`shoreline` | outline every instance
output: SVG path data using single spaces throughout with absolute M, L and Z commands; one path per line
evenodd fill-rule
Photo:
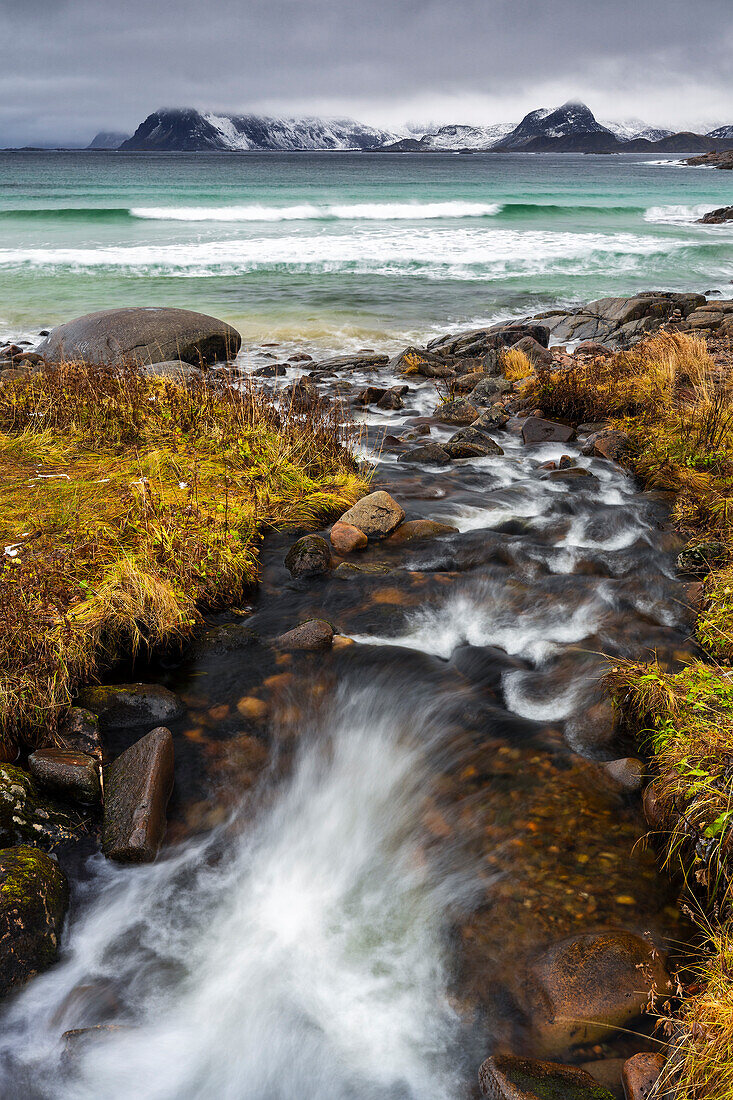
M 726 379 L 731 364 L 730 342 L 733 331 L 733 302 L 707 301 L 704 295 L 652 294 L 604 301 L 571 313 L 556 313 L 435 340 L 424 349 L 407 349 L 387 363 L 384 356 L 343 357 L 298 367 L 308 371 L 289 385 L 290 406 L 302 411 L 317 407 L 324 382 L 329 396 L 359 402 L 355 408 L 399 410 L 404 398 L 391 378 L 435 380 L 438 421 L 459 429 L 450 441 L 454 454 L 443 445 L 414 438 L 406 451 L 400 438 L 384 445 L 396 449 L 401 461 L 433 467 L 492 454 L 487 441 L 513 430 L 525 434 L 536 423 L 555 425 L 545 438 L 563 440 L 562 428 L 591 424 L 595 430 L 583 432 L 583 453 L 627 465 L 649 488 L 670 490 L 682 504 L 675 519 L 694 548 L 705 534 L 710 545 L 718 528 L 705 525 L 716 512 L 690 505 L 690 494 L 714 494 L 733 453 L 720 409 L 715 413 L 717 447 L 680 456 L 681 430 L 703 414 L 709 415 L 710 395 L 720 391 L 730 403 Z M 728 632 L 724 573 L 729 551 L 725 532 L 717 560 L 709 548 L 692 561 L 692 569 L 705 575 L 702 616 L 724 637 Z M 639 684 L 648 682 L 649 670 L 637 665 L 614 669 L 619 706 L 632 730 L 649 728 L 648 698 L 639 704 Z M 38 363 L 23 364 L 26 351 L 11 357 L 12 386 L 31 385 Z M 311 541 L 309 548 L 324 569 L 305 568 L 302 577 L 329 572 L 324 558 L 335 551 Z M 657 803 L 653 822 L 649 796 L 644 797 L 650 827 L 663 826 L 671 806 Z M 724 867 L 729 821 L 719 828 L 712 850 Z M 360 385 L 369 378 L 389 383 L 355 395 L 347 380 L 352 377 Z M 676 333 L 681 341 L 674 355 L 693 356 L 665 366 L 660 357 L 669 352 Z M 680 708 L 651 716 L 663 726 L 680 718 Z M 573 341 L 573 354 L 547 345 L 551 337 Z M 715 358 L 708 367 L 700 339 L 709 339 Z M 685 413 L 676 421 L 668 406 L 672 396 Z M 470 401 L 480 385 L 487 397 L 476 408 Z M 696 387 L 708 403 L 704 410 L 697 407 Z M 482 434 L 481 421 L 491 425 L 492 435 Z M 700 642 L 712 636 L 698 625 Z M 657 672 L 660 683 L 677 674 Z M 271 366 L 269 375 L 277 380 L 277 365 Z M 701 820 L 701 833 L 714 822 Z M 707 455 L 720 452 L 711 467 Z M 728 658 L 727 650 L 716 654 L 718 660 Z M 259 376 L 267 385 L 268 367 Z M 697 481 L 688 471 L 699 471 Z M 612 344 L 628 350 L 613 351 Z

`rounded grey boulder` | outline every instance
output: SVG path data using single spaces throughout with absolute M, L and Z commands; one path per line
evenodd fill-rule
M 79 359 L 93 364 L 106 365 L 127 361 L 143 365 L 178 360 L 198 366 L 235 357 L 241 345 L 241 337 L 235 329 L 216 318 L 183 309 L 155 307 L 129 307 L 91 313 L 56 327 L 36 350 L 48 360 Z

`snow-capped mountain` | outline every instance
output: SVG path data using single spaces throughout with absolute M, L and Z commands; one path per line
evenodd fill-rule
M 622 141 L 629 141 L 641 138 L 652 141 L 657 141 L 672 135 L 674 131 L 662 128 L 650 126 L 636 117 L 619 121 L 602 121 L 601 125 L 610 131 Z
M 271 118 L 253 115 L 238 115 L 218 113 L 202 113 L 193 109 L 159 109 L 147 117 L 129 140 L 121 146 L 125 150 L 188 151 L 226 151 L 259 150 L 267 151 L 324 150 L 361 150 L 383 145 L 395 138 L 394 134 L 347 119 L 323 119 L 315 118 L 293 119 Z
M 560 151 L 589 151 L 619 144 L 619 139 L 606 127 L 600 124 L 585 103 L 569 102 L 553 110 L 542 108 L 529 113 L 513 130 L 497 143 L 497 148 L 504 150 L 544 151 L 556 149 Z
M 714 139 L 733 140 L 733 125 L 727 125 L 725 126 L 721 126 L 709 132 L 707 136 Z
M 511 123 L 505 124 L 500 123 L 488 126 L 450 125 L 442 126 L 431 132 L 424 133 L 420 139 L 427 149 L 440 150 L 487 149 L 498 142 L 515 128 L 515 124 Z

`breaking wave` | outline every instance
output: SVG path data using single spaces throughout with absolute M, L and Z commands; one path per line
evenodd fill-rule
M 695 205 L 666 205 L 649 207 L 646 211 L 644 217 L 645 221 L 657 224 L 685 225 L 694 224 L 706 213 L 713 209 L 713 205 L 709 202 Z
M 492 217 L 502 211 L 499 203 L 475 203 L 459 201 L 425 203 L 369 203 L 321 206 L 313 204 L 303 204 L 279 207 L 261 205 L 177 207 L 136 207 L 129 210 L 132 217 L 151 220 L 241 222 L 265 222 L 327 220 L 377 220 L 381 221 Z

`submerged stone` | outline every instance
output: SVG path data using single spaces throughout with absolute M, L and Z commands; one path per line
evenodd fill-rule
M 479 1082 L 482 1095 L 490 1100 L 614 1100 L 613 1095 L 585 1071 L 577 1067 L 516 1057 L 512 1055 L 495 1055 L 484 1062 L 479 1069 Z
M 285 556 L 284 563 L 293 577 L 312 576 L 326 573 L 330 569 L 331 561 L 330 551 L 326 540 L 319 536 L 307 535 L 296 541 Z
M 335 629 L 330 624 L 322 620 L 313 619 L 302 623 L 293 629 L 276 638 L 274 642 L 275 647 L 287 650 L 322 650 L 331 648 Z
M 85 688 L 79 693 L 78 700 L 81 706 L 95 713 L 99 719 L 103 729 L 124 729 L 172 721 L 183 713 L 183 705 L 180 699 L 168 689 L 160 685 L 140 683 L 104 685 Z
M 89 755 L 56 748 L 38 749 L 28 757 L 29 769 L 39 785 L 61 796 L 87 804 L 97 803 L 101 796 L 100 780 L 97 762 Z

